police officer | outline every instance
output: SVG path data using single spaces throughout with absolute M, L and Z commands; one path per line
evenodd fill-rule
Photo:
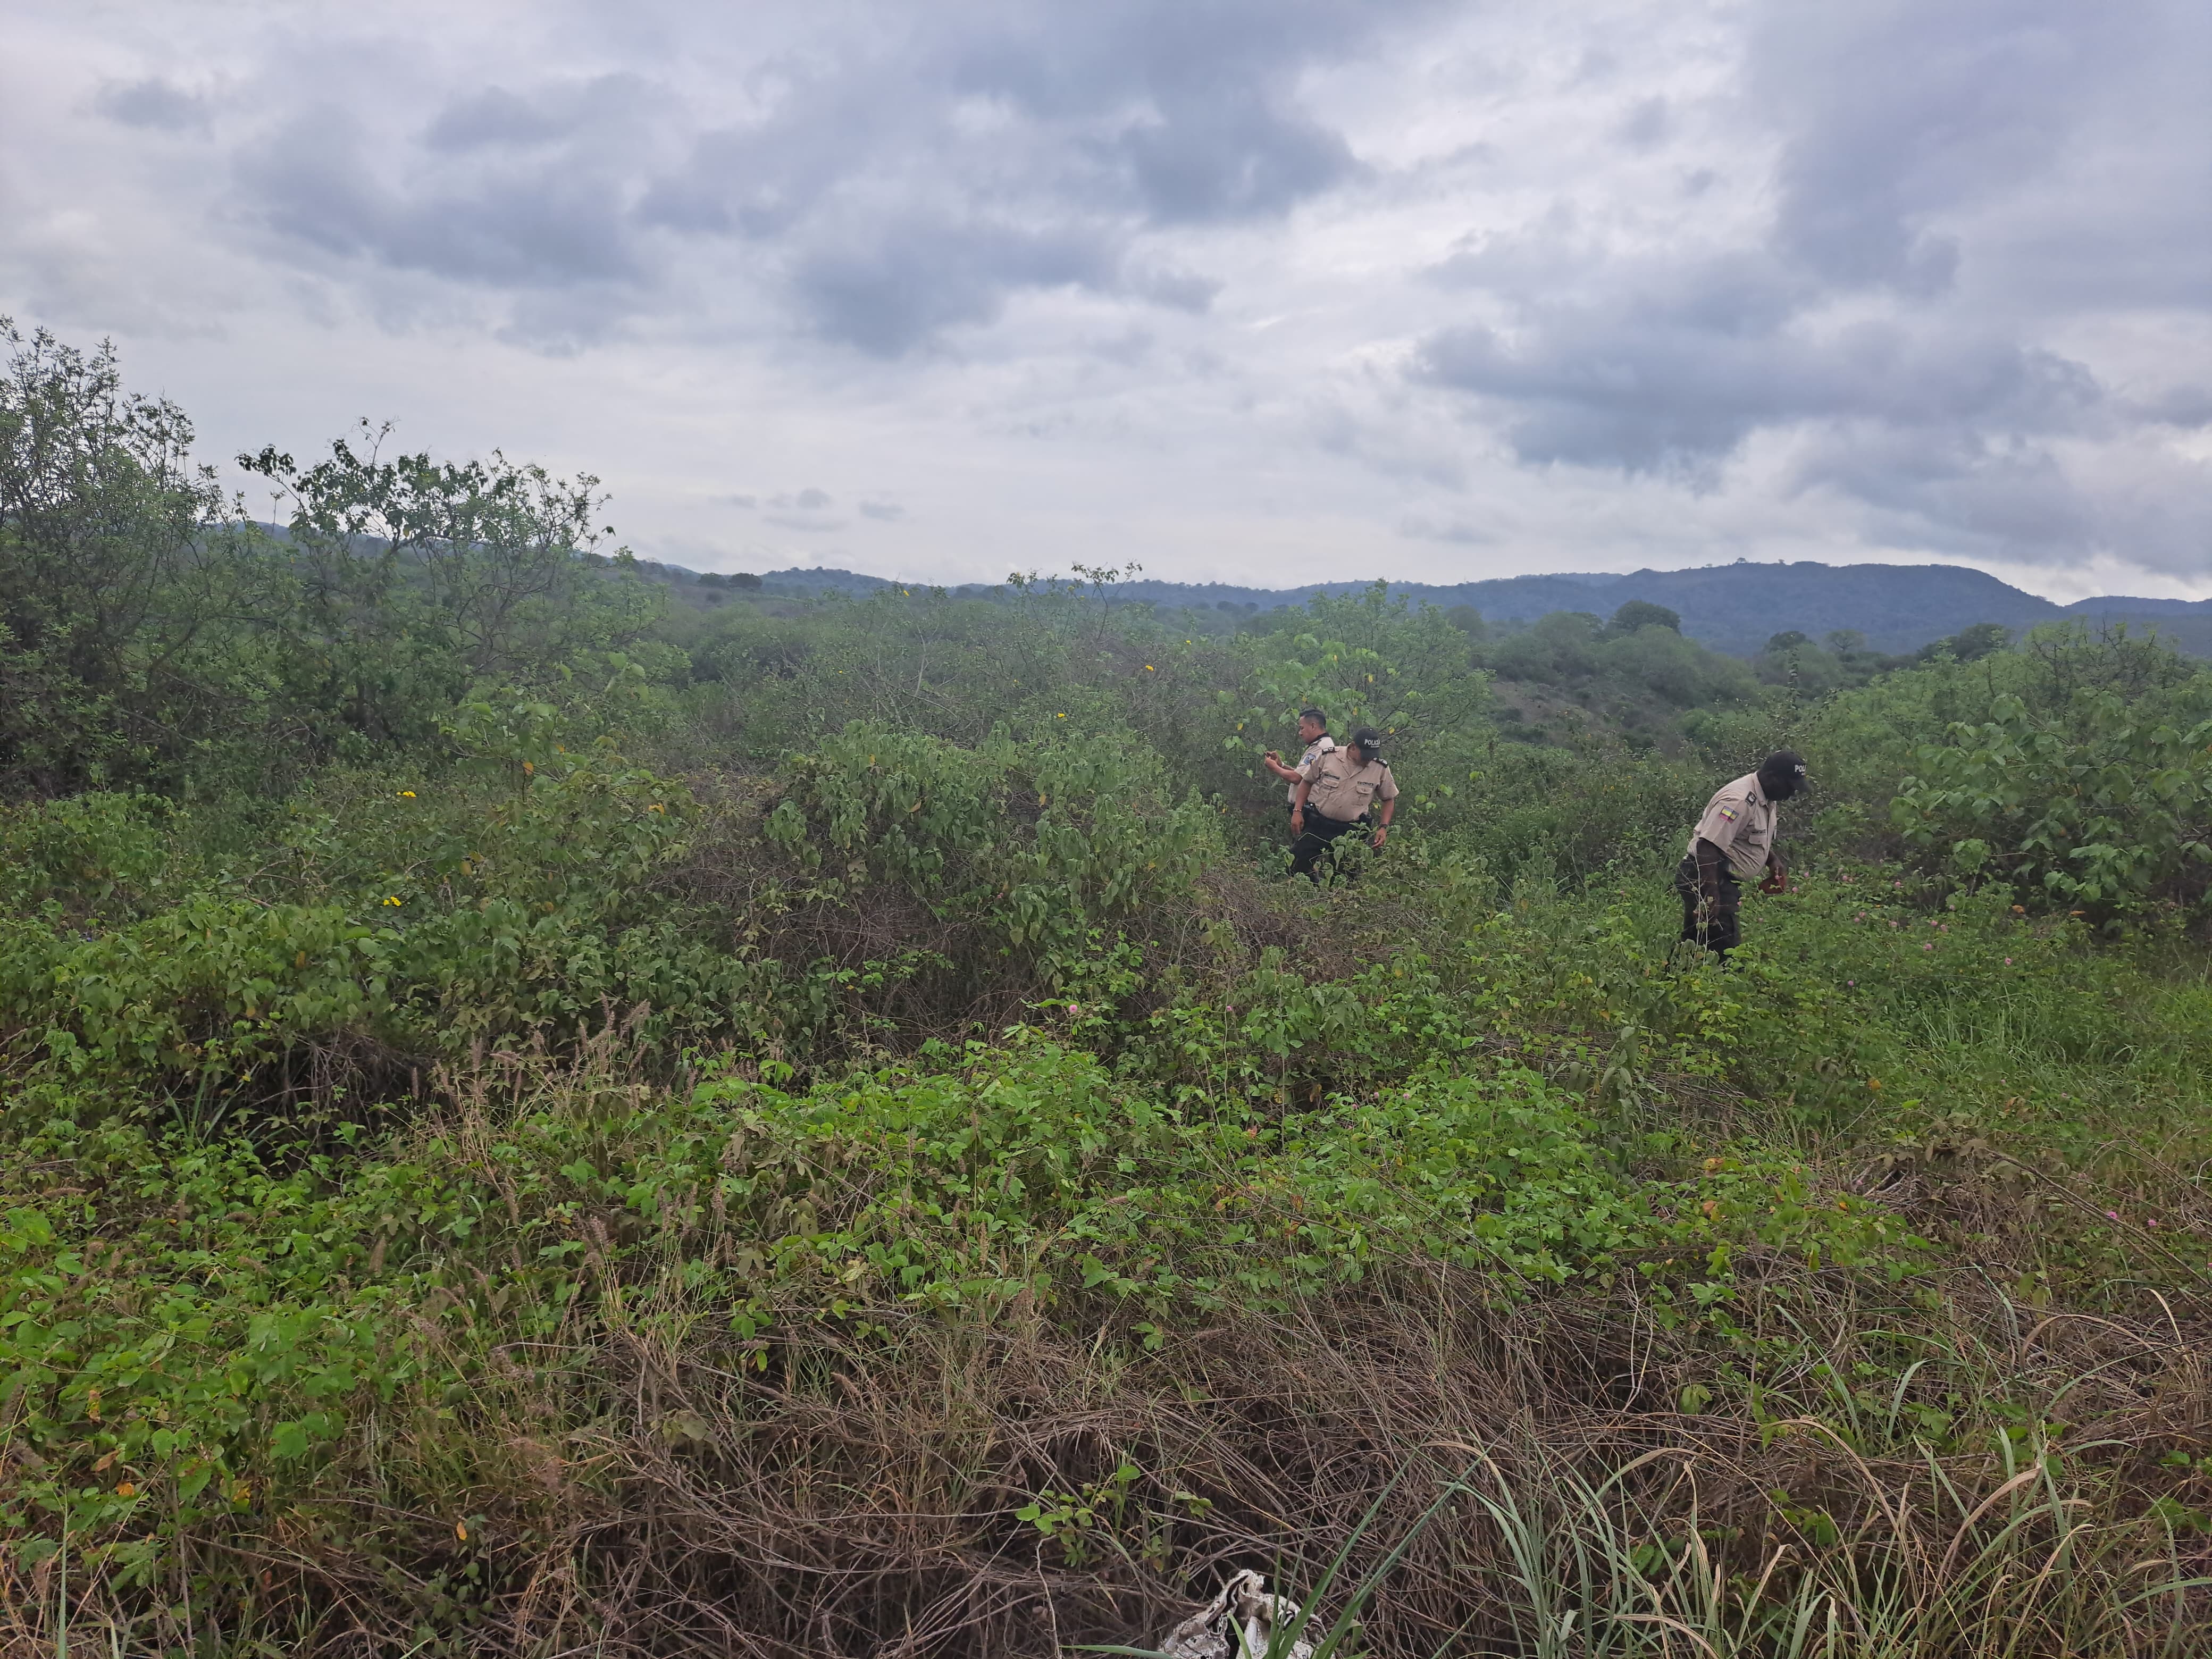
M 1334 841 L 1360 824 L 1372 802 L 1379 817 L 1370 842 L 1378 852 L 1384 846 L 1398 792 L 1388 764 L 1380 758 L 1380 738 L 1371 727 L 1361 727 L 1354 732 L 1347 746 L 1320 754 L 1292 792 L 1293 872 L 1316 880 L 1315 864 Z
M 1806 785 L 1806 768 L 1797 754 L 1784 750 L 1770 755 L 1755 772 L 1732 781 L 1713 794 L 1691 837 L 1688 850 L 1678 866 L 1674 884 L 1685 908 L 1681 939 L 1714 951 L 1723 959 L 1740 943 L 1739 911 L 1741 880 L 1762 877 L 1762 891 L 1786 891 L 1785 871 L 1774 849 L 1778 804 L 1798 793 Z
M 1320 755 L 1334 750 L 1338 747 L 1328 733 L 1326 716 L 1320 708 L 1309 707 L 1301 712 L 1298 720 L 1299 739 L 1305 745 L 1300 761 L 1294 766 L 1285 764 L 1274 750 L 1265 752 L 1262 764 L 1288 784 L 1286 804 L 1292 812 L 1297 811 L 1298 783 L 1311 775 L 1310 769 Z

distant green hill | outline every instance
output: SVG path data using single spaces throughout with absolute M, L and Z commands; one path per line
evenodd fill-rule
M 1719 567 L 1620 574 L 1536 574 L 1449 584 L 1394 583 L 1394 592 L 1443 606 L 1471 605 L 1492 623 L 1526 622 L 1559 611 L 1583 611 L 1607 616 L 1631 599 L 1664 605 L 1680 615 L 1685 633 L 1719 650 L 1748 656 L 1775 634 L 1794 630 L 1817 640 L 1835 630 L 1857 631 L 1873 650 L 1908 652 L 1978 623 L 1994 622 L 2016 630 L 2068 617 L 2156 631 L 2182 651 L 2212 657 L 2212 602 L 2101 596 L 2063 606 L 1966 566 L 1757 562 L 1740 562 Z M 1365 579 L 1284 589 L 1140 580 L 1116 586 L 1114 597 L 1175 609 L 1243 612 L 1301 604 L 1316 590 L 1342 594 L 1365 587 Z M 764 594 L 812 597 L 825 591 L 858 594 L 902 583 L 843 570 L 792 568 L 763 573 Z M 956 591 L 975 595 L 997 591 L 987 585 L 970 585 Z

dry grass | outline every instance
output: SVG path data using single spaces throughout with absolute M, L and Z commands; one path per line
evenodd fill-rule
M 2011 1342 L 2000 1307 L 1959 1305 L 1976 1360 L 2068 1397 L 2079 1448 L 2063 1455 L 2041 1437 L 1939 1455 L 1829 1407 L 1769 1419 L 1673 1409 L 1698 1358 L 1667 1343 L 1630 1295 L 1486 1309 L 1481 1285 L 1444 1274 L 1182 1335 L 1154 1354 L 1018 1311 L 993 1325 L 907 1319 L 860 1335 L 825 1328 L 766 1350 L 730 1339 L 663 1283 L 603 1284 L 597 1310 L 553 1350 L 518 1346 L 478 1328 L 491 1363 L 459 1421 L 416 1403 L 366 1419 L 311 1494 L 198 1547 L 246 1589 L 195 1616 L 203 1651 L 1015 1656 L 1155 1635 L 1232 1571 L 1251 1565 L 1291 1591 L 1314 1584 L 1371 1510 L 1341 1582 L 1372 1572 L 1450 1481 L 1462 1485 L 1407 1544 L 1365 1613 L 1362 1650 L 1383 1655 L 1647 1652 L 2179 1656 L 2212 1639 L 2205 1589 L 2151 1592 L 2212 1571 L 2204 1541 L 2141 1514 L 2151 1449 L 2212 1423 L 2203 1329 L 2049 1316 Z M 112 1575 L 67 1588 L 73 1626 L 116 1652 L 161 1652 L 185 1630 Z M 9 1591 L 10 1655 L 54 1652 L 62 1588 L 53 1561 Z M 1050 1534 L 1017 1512 L 1046 1493 L 1045 1507 L 1090 1511 Z M 412 1648 L 431 1629 L 453 1632 L 453 1646 Z

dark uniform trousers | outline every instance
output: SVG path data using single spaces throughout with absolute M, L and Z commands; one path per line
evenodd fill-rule
M 1674 886 L 1683 903 L 1684 916 L 1680 939 L 1725 955 L 1741 943 L 1739 916 L 1741 888 L 1733 869 L 1723 864 L 1717 902 L 1708 906 L 1701 892 L 1696 854 L 1686 854 L 1678 865 Z
M 1292 843 L 1292 873 L 1314 878 L 1315 866 L 1327 850 L 1340 836 L 1364 825 L 1364 819 L 1342 821 L 1327 817 L 1309 808 L 1304 815 L 1304 830 Z

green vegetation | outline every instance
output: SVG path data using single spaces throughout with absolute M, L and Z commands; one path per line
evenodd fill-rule
M 342 445 L 313 466 L 263 453 L 292 521 L 258 529 L 194 472 L 182 414 L 126 397 L 112 362 L 21 344 L 0 400 L 0 1619 L 21 1651 L 1006 1654 L 1152 1639 L 1238 1567 L 1319 1601 L 1347 1655 L 2185 1656 L 2212 1631 L 2211 1194 L 2212 994 L 2203 957 L 2212 678 L 2152 643 L 2060 633 L 1869 667 L 1838 640 L 1827 689 L 1702 650 L 1650 605 L 1503 630 L 1374 591 L 1204 631 L 1113 598 L 1111 571 L 965 600 L 928 591 L 798 601 L 740 583 L 678 609 L 606 538 L 592 482 Z M 1707 793 L 1785 740 L 1808 757 L 1816 792 L 1784 820 L 1796 890 L 1753 901 L 1730 967 L 1680 952 L 1668 873 Z M 1352 842 L 1322 887 L 1285 880 L 1280 787 L 1258 766 L 1308 702 L 1382 730 L 1405 797 L 1385 855 Z

